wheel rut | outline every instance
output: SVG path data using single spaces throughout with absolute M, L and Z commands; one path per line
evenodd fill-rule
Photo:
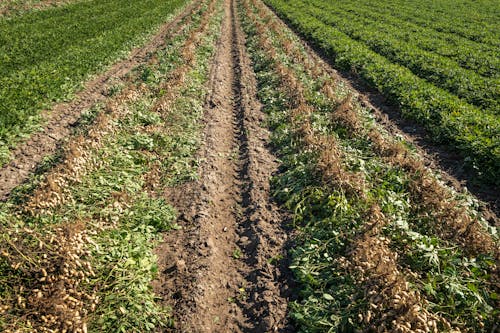
M 198 181 L 173 191 L 167 195 L 180 212 L 179 224 L 181 229 L 167 234 L 158 252 L 161 275 L 155 286 L 165 303 L 174 309 L 175 332 L 292 332 L 293 328 L 287 317 L 287 304 L 293 296 L 291 290 L 291 278 L 285 252 L 288 245 L 288 232 L 283 225 L 286 217 L 271 200 L 269 180 L 279 165 L 268 147 L 268 132 L 259 125 L 264 118 L 256 97 L 256 82 L 245 50 L 243 33 L 239 25 L 234 2 L 226 0 L 220 38 L 210 77 L 210 93 L 205 106 L 205 117 L 204 143 L 199 153 L 201 162 Z

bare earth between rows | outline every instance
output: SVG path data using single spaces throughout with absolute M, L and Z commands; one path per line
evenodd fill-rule
M 210 94 L 205 106 L 205 117 L 204 144 L 200 152 L 200 158 L 204 161 L 200 171 L 200 180 L 187 188 L 175 189 L 169 195 L 173 204 L 181 211 L 180 230 L 168 233 L 163 244 L 157 252 L 163 272 L 155 288 L 163 297 L 166 304 L 173 307 L 177 325 L 175 332 L 283 332 L 292 331 L 287 314 L 287 305 L 290 295 L 290 273 L 285 265 L 271 265 L 267 259 L 284 255 L 287 235 L 282 226 L 285 219 L 270 198 L 269 181 L 271 174 L 276 171 L 277 163 L 267 147 L 268 133 L 259 125 L 264 117 L 256 100 L 256 85 L 248 58 L 245 53 L 243 37 L 235 13 L 234 2 L 227 0 L 225 4 L 225 14 L 216 56 L 212 65 L 210 81 Z

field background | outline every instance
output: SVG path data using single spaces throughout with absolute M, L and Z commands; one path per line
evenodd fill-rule
M 499 117 L 500 83 L 500 36 L 498 22 L 500 3 L 493 1 L 408 1 L 314 1 L 308 2 L 297 0 L 290 1 L 268 0 L 269 4 L 300 33 L 318 47 L 337 68 L 355 73 L 386 96 L 389 100 L 398 105 L 405 116 L 413 119 L 428 129 L 435 142 L 446 144 L 457 149 L 468 166 L 477 170 L 477 174 L 489 181 L 498 183 L 500 166 L 500 121 Z
M 351 332 L 448 333 L 497 332 L 500 319 L 500 241 L 498 233 L 499 137 L 499 3 L 490 1 L 218 0 L 136 0 L 32 1 L 4 1 L 0 6 L 0 332 L 134 332 L 247 333 L 252 332 L 311 333 Z M 464 175 L 446 168 L 446 163 L 470 170 Z M 477 183 L 484 187 L 467 189 Z
M 105 69 L 118 59 L 125 57 L 132 48 L 144 42 L 147 37 L 178 8 L 186 2 L 181 0 L 167 1 L 148 0 L 144 1 L 81 1 L 61 6 L 0 19 L 0 165 L 6 164 L 10 157 L 9 152 L 18 142 L 38 129 L 42 121 L 41 110 L 50 109 L 55 102 L 70 100 L 86 80 Z

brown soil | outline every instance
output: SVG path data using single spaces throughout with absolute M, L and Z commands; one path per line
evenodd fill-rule
M 148 59 L 150 53 L 163 45 L 166 37 L 175 34 L 181 20 L 191 14 L 198 1 L 196 1 L 184 9 L 184 11 L 170 22 L 162 26 L 154 37 L 145 46 L 133 50 L 128 58 L 115 64 L 107 71 L 87 83 L 84 88 L 71 102 L 58 104 L 49 111 L 44 112 L 45 126 L 41 131 L 34 134 L 25 142 L 19 145 L 14 151 L 12 160 L 6 165 L 0 169 L 0 200 L 5 200 L 13 189 L 25 181 L 34 171 L 39 163 L 46 157 L 55 153 L 62 142 L 71 134 L 73 126 L 77 123 L 83 111 L 108 98 L 107 89 L 113 79 L 118 78 L 123 78 L 135 67 Z
M 226 0 L 222 33 L 211 72 L 210 84 L 211 92 L 206 104 L 205 117 L 204 145 L 200 152 L 200 158 L 203 162 L 198 182 L 174 190 L 167 195 L 182 214 L 178 222 L 183 229 L 167 233 L 164 244 L 157 251 L 160 258 L 161 276 L 154 287 L 163 297 L 165 303 L 173 308 L 177 332 L 290 332 L 294 330 L 287 318 L 287 304 L 291 296 L 290 274 L 283 259 L 288 238 L 282 224 L 287 219 L 271 200 L 269 192 L 269 178 L 276 171 L 277 163 L 267 146 L 268 134 L 260 125 L 263 116 L 256 98 L 256 83 L 245 51 L 242 33 L 235 13 L 234 2 Z

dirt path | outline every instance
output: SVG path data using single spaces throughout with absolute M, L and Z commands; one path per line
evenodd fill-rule
M 53 107 L 51 111 L 45 113 L 46 123 L 41 131 L 33 134 L 27 141 L 20 144 L 13 152 L 11 161 L 0 169 L 0 200 L 5 200 L 13 189 L 27 179 L 45 157 L 55 153 L 62 141 L 71 134 L 72 128 L 77 122 L 83 111 L 108 98 L 107 89 L 112 79 L 123 78 L 137 65 L 147 60 L 150 53 L 164 45 L 165 39 L 177 32 L 182 19 L 190 15 L 200 1 L 196 1 L 189 5 L 174 19 L 161 27 L 156 35 L 145 46 L 133 50 L 128 58 L 117 63 L 103 74 L 88 82 L 83 89 L 71 102 L 59 104 Z
M 287 317 L 287 304 L 290 297 L 290 273 L 282 259 L 288 236 L 282 226 L 284 217 L 269 198 L 269 179 L 277 167 L 277 162 L 266 146 L 269 134 L 259 125 L 263 118 L 256 96 L 256 83 L 245 52 L 242 35 L 232 1 L 226 0 L 222 32 L 212 69 L 210 81 L 211 93 L 206 104 L 204 145 L 200 153 L 203 162 L 199 182 L 169 195 L 182 214 L 179 223 L 183 228 L 175 232 L 170 232 L 158 252 L 163 273 L 157 288 L 163 295 L 165 303 L 173 307 L 177 332 L 293 332 Z

